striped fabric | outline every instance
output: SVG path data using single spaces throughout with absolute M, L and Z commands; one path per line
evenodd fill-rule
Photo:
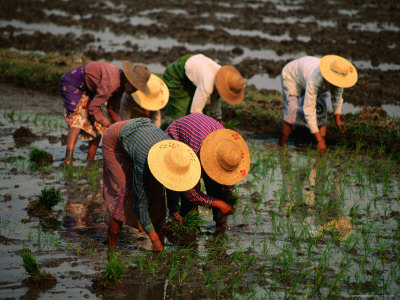
M 219 129 L 223 129 L 223 126 L 216 120 L 210 117 L 200 113 L 194 113 L 179 119 L 175 121 L 167 128 L 166 132 L 172 139 L 180 141 L 188 145 L 196 154 L 200 158 L 200 148 L 203 141 L 211 132 Z M 197 205 L 211 207 L 215 198 L 202 192 L 201 191 L 200 181 L 194 188 L 183 193 L 185 198 Z M 232 190 L 234 186 L 224 186 L 217 183 L 210 179 L 204 171 L 202 173 L 203 180 L 213 186 L 212 190 L 215 191 L 210 193 L 216 195 L 216 189 L 224 191 Z
M 147 156 L 151 147 L 158 142 L 164 140 L 171 139 L 165 132 L 158 128 L 147 118 L 138 118 L 132 120 L 122 128 L 119 137 L 126 152 L 128 153 L 132 160 L 134 165 L 133 176 L 133 185 L 135 196 L 135 212 L 142 226 L 146 233 L 153 231 L 154 227 L 151 221 L 148 209 L 148 185 L 150 173 L 147 162 Z

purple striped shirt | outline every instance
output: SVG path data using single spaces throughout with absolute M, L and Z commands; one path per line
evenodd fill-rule
M 174 121 L 166 130 L 166 132 L 172 139 L 180 141 L 189 146 L 196 154 L 200 158 L 200 148 L 203 141 L 210 133 L 216 130 L 224 128 L 218 121 L 210 117 L 200 113 L 194 113 Z M 184 196 L 190 201 L 198 205 L 211 207 L 215 197 L 208 196 L 201 191 L 200 181 L 193 189 L 184 192 Z M 233 187 L 227 185 L 226 189 L 232 189 Z M 201 176 L 207 176 L 204 171 Z

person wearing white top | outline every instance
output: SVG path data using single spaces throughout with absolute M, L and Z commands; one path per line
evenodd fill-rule
M 355 67 L 347 60 L 339 56 L 333 55 L 327 55 L 322 58 L 308 56 L 297 59 L 284 66 L 281 76 L 283 97 L 284 99 L 284 109 L 281 136 L 279 141 L 279 145 L 284 147 L 292 129 L 292 125 L 305 125 L 315 137 L 317 142 L 317 147 L 320 153 L 324 153 L 326 150 L 325 138 L 326 134 L 327 114 L 326 104 L 327 92 L 331 94 L 332 105 L 336 123 L 340 131 L 344 132 L 345 128 L 343 123 L 340 118 L 343 100 L 342 96 L 343 92 L 343 88 L 351 87 L 356 83 L 358 76 Z
M 226 65 L 222 66 L 202 54 L 194 55 L 190 54 L 182 57 L 169 65 L 163 73 L 163 79 L 169 89 L 170 97 L 166 109 L 167 114 L 174 120 L 182 117 L 191 113 L 203 113 L 205 108 L 206 104 L 210 104 L 210 116 L 220 121 L 222 120 L 221 102 L 219 98 L 220 97 L 229 104 L 238 104 L 244 99 L 244 79 L 238 70 L 232 66 Z

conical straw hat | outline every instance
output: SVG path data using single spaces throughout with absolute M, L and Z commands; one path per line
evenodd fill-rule
M 191 189 L 199 182 L 201 174 L 201 166 L 198 158 L 192 149 L 184 143 L 173 140 L 164 140 L 153 145 L 148 154 L 148 163 L 150 171 L 156 179 L 168 189 L 176 191 L 185 191 Z
M 235 131 L 228 129 L 219 129 L 209 134 L 203 142 L 200 151 L 200 160 L 203 168 L 209 177 L 220 184 L 227 185 L 235 185 L 246 177 L 249 171 L 250 165 L 250 155 L 248 147 L 243 138 Z
M 149 93 L 147 94 L 139 90 L 131 94 L 132 98 L 143 108 L 152 111 L 156 111 L 162 109 L 167 104 L 169 97 L 169 92 L 168 88 L 162 79 L 152 73 L 147 84 L 149 88 Z
M 337 87 L 346 88 L 353 86 L 357 82 L 358 74 L 356 68 L 349 61 L 342 57 L 335 55 L 327 55 L 322 57 L 320 61 L 320 70 L 323 77 L 325 79 L 330 83 Z
M 223 65 L 218 71 L 216 75 L 215 84 L 217 90 L 221 98 L 226 102 L 230 104 L 237 104 L 241 103 L 244 97 L 244 80 L 242 76 L 238 70 L 234 67 L 229 65 Z
M 137 89 L 143 92 L 144 93 L 149 93 L 149 88 L 147 84 L 151 74 L 150 70 L 145 66 L 143 65 L 136 65 L 131 62 L 127 60 L 126 60 L 122 62 L 122 70 L 125 76 L 132 85 Z

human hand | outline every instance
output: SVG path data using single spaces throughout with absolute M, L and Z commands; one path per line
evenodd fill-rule
M 152 250 L 154 253 L 163 251 L 163 245 L 156 231 L 152 231 L 148 234 L 149 236 L 149 237 L 152 242 Z
M 318 141 L 317 148 L 318 149 L 320 154 L 324 154 L 326 151 L 326 145 L 324 140 L 322 137 L 322 139 Z
M 179 212 L 174 212 L 172 215 L 172 221 L 179 222 L 181 225 L 183 222 L 183 218 L 180 214 Z
M 321 136 L 320 132 L 316 132 L 315 134 L 314 132 L 314 135 L 316 139 L 318 144 L 317 145 L 318 151 L 319 149 L 319 154 L 324 154 L 326 150 L 326 146 L 324 138 Z
M 340 116 L 341 115 L 335 115 L 335 118 L 336 124 L 338 127 L 342 135 L 345 131 L 345 126 L 343 122 L 341 121 Z
M 233 214 L 233 208 L 225 202 L 221 200 L 215 199 L 217 200 L 214 200 L 212 207 L 218 208 L 221 212 L 221 213 L 225 215 L 229 215 Z

